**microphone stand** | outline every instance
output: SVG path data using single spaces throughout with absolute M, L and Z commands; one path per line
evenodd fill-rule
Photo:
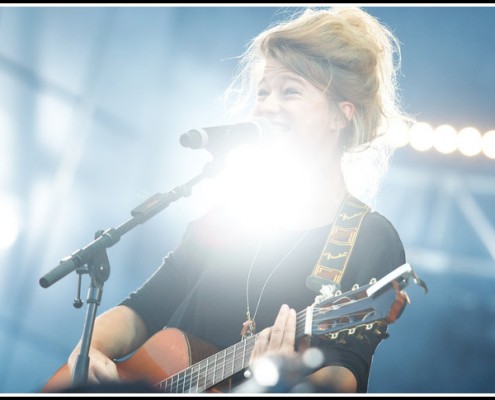
M 121 236 L 140 224 L 144 223 L 164 209 L 171 203 L 182 197 L 190 196 L 192 187 L 207 177 L 215 176 L 223 164 L 215 158 L 205 165 L 202 172 L 184 184 L 176 187 L 167 193 L 156 193 L 131 211 L 132 217 L 116 228 L 111 228 L 105 231 L 100 230 L 95 233 L 95 239 L 85 247 L 76 251 L 71 255 L 63 258 L 57 266 L 40 278 L 39 283 L 43 288 L 47 288 L 70 273 L 75 270 L 79 275 L 78 297 L 80 288 L 81 274 L 88 273 L 91 281 L 87 297 L 88 307 L 81 340 L 81 348 L 77 360 L 72 383 L 75 388 L 87 384 L 89 361 L 89 351 L 96 315 L 97 308 L 101 301 L 104 283 L 110 275 L 110 266 L 106 250 L 120 240 Z M 80 298 L 76 298 L 73 305 L 77 308 L 83 306 Z

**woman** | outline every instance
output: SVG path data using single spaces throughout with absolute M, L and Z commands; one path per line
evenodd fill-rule
M 252 116 L 264 118 L 293 153 L 291 160 L 282 170 L 297 164 L 303 178 L 300 183 L 293 183 L 284 198 L 290 198 L 304 187 L 306 197 L 303 203 L 292 207 L 292 215 L 270 232 L 246 230 L 228 207 L 217 208 L 190 224 L 179 247 L 165 257 L 163 264 L 143 285 L 120 304 L 99 316 L 95 325 L 90 352 L 89 382 L 100 383 L 119 379 L 118 365 L 113 360 L 131 353 L 164 327 L 174 326 L 214 345 L 219 351 L 242 341 L 239 331 L 245 337 L 258 332 L 250 357 L 253 366 L 266 356 L 282 356 L 295 361 L 308 348 L 319 348 L 323 357 L 316 369 L 280 390 L 299 390 L 325 392 L 366 392 L 372 357 L 387 329 L 372 331 L 338 340 L 315 337 L 303 343 L 296 340 L 296 311 L 303 310 L 313 303 L 315 294 L 306 284 L 308 277 L 317 275 L 315 267 L 325 254 L 327 260 L 340 257 L 345 261 L 336 281 L 343 292 L 350 291 L 354 284 L 365 285 L 373 278 L 379 279 L 405 262 L 404 248 L 395 229 L 386 218 L 364 206 L 358 232 L 349 251 L 334 257 L 323 248 L 330 243 L 329 234 L 335 227 L 339 212 L 349 199 L 356 201 L 350 194 L 350 179 L 355 158 L 366 156 L 377 138 L 385 132 L 390 121 L 407 119 L 397 106 L 394 56 L 398 50 L 398 43 L 390 32 L 373 17 L 359 8 L 309 9 L 263 32 L 254 39 L 242 59 L 242 67 L 227 94 L 235 97 L 236 105 L 252 106 Z M 69 357 L 68 366 L 73 374 L 80 348 L 78 344 Z M 229 390 L 233 390 L 245 378 L 235 371 Z M 268 201 L 274 193 L 261 192 L 260 197 Z M 370 194 L 369 185 L 359 187 Z

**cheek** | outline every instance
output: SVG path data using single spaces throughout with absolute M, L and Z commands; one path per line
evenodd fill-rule
M 253 117 L 257 117 L 261 116 L 260 109 L 259 101 L 256 101 L 253 107 L 252 111 L 252 115 Z
M 338 147 L 340 132 L 334 128 L 329 118 L 308 118 L 301 120 L 295 136 L 297 138 L 298 146 L 306 152 L 313 154 L 325 153 L 337 151 Z
M 313 112 L 309 112 L 301 116 L 299 120 L 299 129 L 300 133 L 309 139 L 316 140 L 324 140 L 333 133 L 332 124 L 329 116 L 323 113 Z

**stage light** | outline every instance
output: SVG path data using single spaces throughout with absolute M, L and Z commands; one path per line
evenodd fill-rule
M 448 154 L 454 152 L 458 147 L 458 137 L 457 132 L 454 127 L 446 124 L 441 125 L 434 129 L 433 136 L 433 147 L 439 152 L 444 154 Z
M 392 146 L 397 148 L 406 146 L 409 142 L 409 129 L 408 125 L 404 122 L 399 120 L 393 120 L 390 125 L 387 131 L 386 138 Z
M 419 151 L 426 151 L 433 147 L 438 152 L 444 154 L 449 154 L 453 153 L 457 150 L 463 155 L 469 157 L 476 156 L 482 152 L 488 158 L 495 159 L 495 130 L 491 130 L 482 135 L 479 130 L 473 127 L 466 127 L 457 132 L 455 128 L 448 124 L 443 124 L 434 128 L 429 124 L 425 122 L 418 122 L 411 126 L 408 134 L 404 132 L 399 135 L 402 137 L 408 136 L 410 146 Z M 393 139 L 387 139 L 389 143 L 394 144 L 393 140 L 396 140 L 395 147 L 400 147 L 401 143 L 397 136 Z
M 459 151 L 463 154 L 467 156 L 474 156 L 480 153 L 482 147 L 481 140 L 481 136 L 480 132 L 476 129 L 472 127 L 462 128 L 459 132 L 458 141 Z
M 428 123 L 420 122 L 413 125 L 410 130 L 410 145 L 415 149 L 419 151 L 425 151 L 431 149 L 433 145 L 433 128 Z
M 495 159 L 495 130 L 492 130 L 487 132 L 483 135 L 482 142 L 482 151 L 488 158 Z

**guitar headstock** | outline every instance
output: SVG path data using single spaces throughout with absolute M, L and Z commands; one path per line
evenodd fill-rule
M 342 334 L 352 335 L 364 331 L 373 331 L 377 334 L 381 333 L 380 327 L 395 322 L 401 315 L 409 299 L 404 289 L 410 277 L 427 292 L 426 284 L 418 278 L 410 265 L 406 263 L 388 274 L 379 280 L 372 279 L 369 284 L 360 287 L 356 285 L 348 292 L 343 293 L 333 285 L 322 288 L 314 303 L 307 311 L 311 317 L 311 332 L 305 332 L 309 334 L 321 335 L 330 339 L 336 339 Z

